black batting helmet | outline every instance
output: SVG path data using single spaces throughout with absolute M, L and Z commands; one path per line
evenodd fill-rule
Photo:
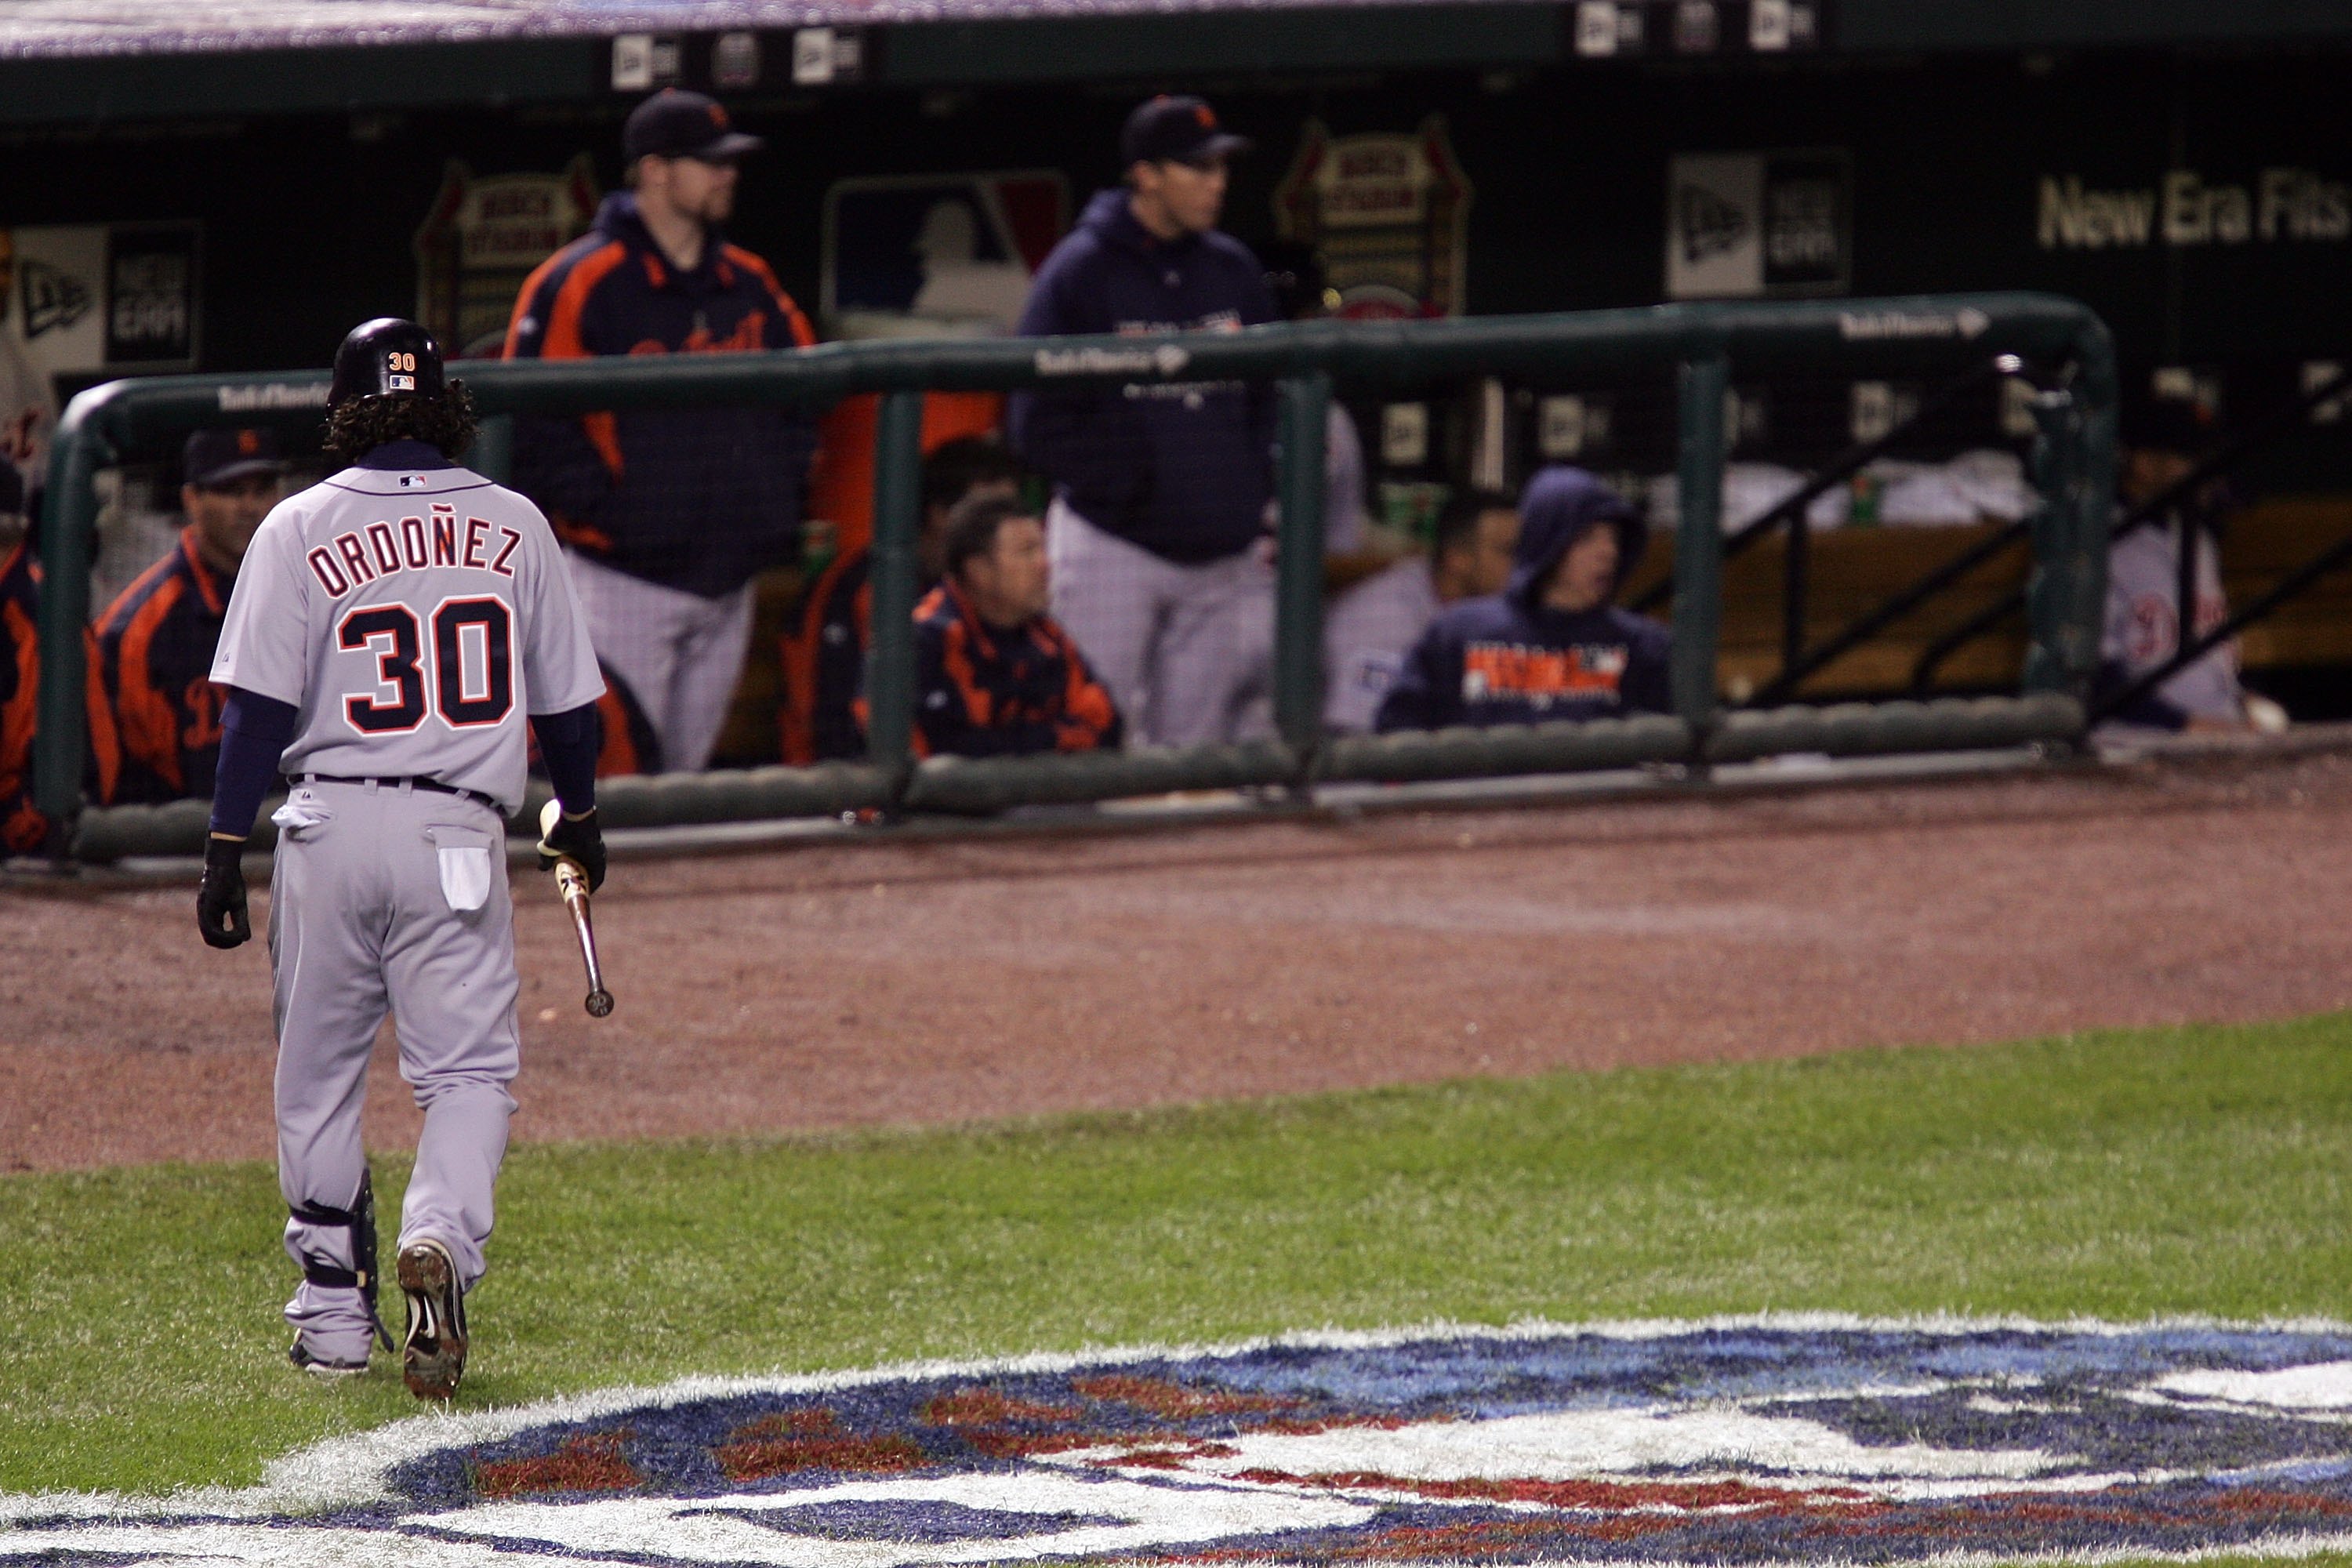
M 431 332 L 413 321 L 387 317 L 369 321 L 352 330 L 337 351 L 328 404 L 331 409 L 354 399 L 406 395 L 438 398 L 446 388 L 442 351 Z

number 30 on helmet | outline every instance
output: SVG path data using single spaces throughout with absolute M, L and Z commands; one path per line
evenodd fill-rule
M 336 353 L 329 400 L 331 409 L 354 400 L 394 395 L 443 396 L 446 387 L 442 352 L 433 335 L 415 321 L 390 317 L 369 321 L 352 330 Z

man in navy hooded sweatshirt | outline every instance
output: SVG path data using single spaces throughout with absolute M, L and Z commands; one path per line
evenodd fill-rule
M 1143 741 L 1177 745 L 1229 740 L 1263 704 L 1272 647 L 1273 576 L 1264 541 L 1273 489 L 1274 389 L 1270 384 L 1160 383 L 1028 392 L 1012 399 L 1008 424 L 1013 447 L 1056 486 L 1047 521 L 1054 616 L 1071 633 Z M 1135 110 L 1122 132 L 1123 188 L 1099 192 L 1038 271 L 1018 329 L 1025 336 L 1237 330 L 1277 317 L 1262 266 L 1244 246 L 1215 228 L 1225 190 L 1225 160 L 1248 143 L 1221 132 L 1210 106 L 1195 97 L 1158 97 Z
M 1381 731 L 1600 719 L 1671 710 L 1667 628 L 1611 603 L 1646 548 L 1647 528 L 1633 508 L 1595 476 L 1580 468 L 1552 465 L 1538 471 L 1522 492 L 1515 567 L 1503 594 L 1460 602 L 1440 614 L 1415 647 L 1379 709 L 1375 725 Z

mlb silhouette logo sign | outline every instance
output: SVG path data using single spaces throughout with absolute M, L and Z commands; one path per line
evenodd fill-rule
M 1017 323 L 1032 278 L 1067 226 L 1068 184 L 1057 170 L 845 180 L 829 189 L 824 205 L 820 309 L 831 334 L 850 338 L 889 336 L 968 336 L 1009 333 Z

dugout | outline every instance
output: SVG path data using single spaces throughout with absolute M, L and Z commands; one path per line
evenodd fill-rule
M 1115 128 L 1138 94 L 1173 86 L 1206 91 L 1258 149 L 1237 171 L 1226 226 L 1254 244 L 1305 233 L 1363 310 L 1492 314 L 1651 304 L 1673 298 L 1829 297 L 2029 288 L 2083 300 L 2114 329 L 2127 388 L 2166 374 L 2227 425 L 2283 405 L 2352 358 L 2352 105 L 2340 91 L 2352 22 L 2317 1 L 1996 5 L 1940 0 L 1608 0 L 1608 4 L 1128 7 L 721 5 L 520 6 L 488 33 L 478 15 L 410 5 L 374 19 L 365 5 L 249 6 L 233 31 L 134 3 L 92 1 L 0 26 L 0 216 L 18 257 L 6 333 L 57 394 L 142 369 L 258 370 L 319 364 L 349 322 L 379 312 L 422 314 L 455 342 L 485 342 L 535 246 L 568 236 L 618 178 L 618 122 L 646 87 L 672 80 L 721 91 L 772 150 L 748 170 L 734 237 L 764 255 L 825 332 L 903 331 L 921 282 L 877 255 L 913 202 L 968 195 L 1005 219 L 971 258 L 1005 261 L 1115 175 Z M 1433 485 L 1514 477 L 1545 457 L 1571 458 L 1646 485 L 1673 468 L 1671 396 L 1663 387 L 1517 388 L 1468 384 L 1420 401 L 1418 416 L 1356 409 L 1393 511 L 1408 521 Z M 1969 451 L 2021 454 L 2030 430 L 1993 385 L 1935 407 L 1939 384 L 1808 374 L 1734 387 L 1735 460 L 1800 471 L 1932 405 L 1886 456 L 1924 468 Z M 2234 470 L 2249 496 L 2223 552 L 2232 598 L 2245 601 L 2352 528 L 2352 475 L 2332 402 L 2294 418 Z M 2344 711 L 2336 672 L 2352 661 L 2351 588 L 2331 576 L 2244 636 L 2248 668 L 2307 718 Z M 1822 633 L 1958 542 L 1956 531 L 1837 528 L 1813 543 L 1811 616 Z M 1723 677 L 1732 695 L 1769 678 L 1785 627 L 1777 541 L 1730 564 Z M 1802 695 L 1901 689 L 1922 652 L 1918 640 L 1822 672 Z M 2018 638 L 1987 640 L 1938 668 L 1939 689 L 1992 688 L 2011 678 Z M 2013 585 L 1994 570 L 1963 585 L 1987 604 Z M 730 740 L 740 761 L 761 757 L 756 722 Z

